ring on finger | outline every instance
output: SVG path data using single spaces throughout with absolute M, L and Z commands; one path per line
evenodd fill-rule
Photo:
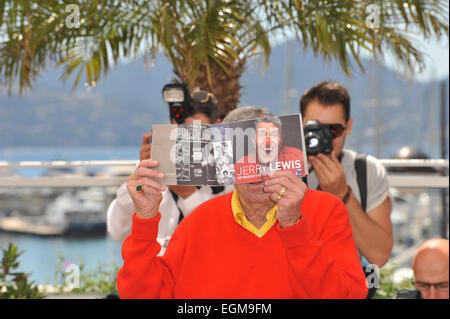
M 144 185 L 141 184 L 136 186 L 136 190 L 137 192 L 142 194 L 143 192 L 144 194 Z
M 276 198 L 276 203 L 278 203 L 284 195 L 286 191 L 286 187 L 283 186 L 281 190 Z

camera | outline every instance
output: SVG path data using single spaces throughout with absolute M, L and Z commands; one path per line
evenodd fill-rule
M 162 92 L 164 102 L 168 103 L 170 111 L 170 118 L 176 121 L 177 124 L 182 124 L 185 122 L 186 118 L 197 113 L 205 113 L 208 117 L 213 118 L 215 117 L 214 112 L 218 112 L 217 100 L 213 94 L 197 87 L 192 89 L 190 89 L 188 85 L 184 83 L 172 83 L 164 85 Z M 202 105 L 199 110 L 198 104 Z
M 333 150 L 333 146 L 332 142 L 333 138 L 331 131 L 329 127 L 321 124 L 316 120 L 309 120 L 304 127 L 304 135 L 307 155 L 316 155 L 320 153 L 326 154 L 330 154 Z
M 422 299 L 422 297 L 420 291 L 416 290 L 399 290 L 397 294 L 396 300 L 397 299 Z
M 164 102 L 168 103 L 170 112 L 170 118 L 174 120 L 179 124 L 183 124 L 186 118 L 192 115 L 192 109 L 190 101 L 190 90 L 187 84 L 183 83 L 171 83 L 165 85 L 162 90 L 162 93 Z
M 197 87 L 190 89 L 186 83 L 170 83 L 165 85 L 162 90 L 163 99 L 169 106 L 170 114 L 170 118 L 179 124 L 183 124 L 186 118 L 197 113 L 205 113 L 209 118 L 214 119 L 219 111 L 217 100 L 213 94 Z

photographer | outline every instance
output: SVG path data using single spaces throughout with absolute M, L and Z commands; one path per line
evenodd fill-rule
M 201 186 L 203 187 L 187 186 L 168 186 L 168 190 L 164 191 L 161 207 L 165 212 L 159 224 L 158 241 L 162 246 L 166 246 L 168 240 L 177 226 L 179 222 L 200 204 L 218 195 L 233 191 L 233 186 L 219 187 Z M 170 109 L 170 117 L 172 124 L 191 124 L 195 121 L 201 121 L 202 124 L 212 124 L 221 122 L 218 105 L 213 95 L 204 91 L 195 90 L 189 91 L 186 85 L 181 84 L 182 88 L 186 91 L 183 107 L 169 103 Z M 122 241 L 128 236 L 131 230 L 132 216 L 136 209 L 127 189 L 126 183 L 123 183 L 117 191 L 116 197 L 109 206 L 107 213 L 107 230 L 113 240 Z M 146 160 L 150 158 L 152 133 L 143 134 L 140 155 L 140 161 Z M 171 84 L 167 86 L 175 87 Z
M 300 102 L 300 109 L 304 126 L 306 145 L 308 149 L 307 122 L 315 119 L 325 131 L 321 136 L 330 136 L 328 151 L 311 155 L 308 151 L 308 161 L 312 166 L 307 177 L 307 183 L 310 188 L 317 189 L 330 193 L 343 200 L 348 210 L 354 238 L 360 254 L 370 263 L 381 267 L 388 261 L 393 244 L 392 226 L 390 217 L 392 197 L 389 190 L 385 168 L 373 156 L 367 156 L 365 160 L 366 168 L 359 172 L 355 169 L 356 152 L 344 149 L 346 137 L 350 135 L 353 121 L 350 117 L 350 98 L 346 89 L 336 82 L 321 82 L 306 91 L 302 96 Z M 361 192 L 358 180 L 362 173 L 366 177 Z M 362 260 L 363 268 L 368 263 Z M 313 146 L 318 143 L 309 143 Z

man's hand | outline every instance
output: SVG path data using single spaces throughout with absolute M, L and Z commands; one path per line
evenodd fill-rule
M 319 153 L 317 156 L 308 156 L 308 160 L 313 166 L 318 178 L 320 187 L 324 191 L 330 193 L 336 196 L 341 199 L 344 197 L 347 191 L 347 184 L 343 168 L 336 155 L 333 150 L 330 155 L 327 155 Z
M 284 186 L 285 192 L 278 202 L 278 207 L 276 217 L 280 224 L 281 228 L 285 228 L 295 224 L 301 216 L 301 210 L 300 210 L 307 188 L 306 184 L 291 171 L 279 171 L 274 173 L 269 180 L 265 181 L 264 188 L 265 192 L 271 193 L 271 199 L 276 203 L 281 191 Z
M 150 159 L 151 147 L 151 142 L 149 142 L 149 139 L 152 138 L 152 132 L 147 133 L 143 134 L 142 139 L 142 145 L 140 151 L 140 161 L 146 160 Z
M 158 212 L 160 203 L 162 199 L 161 191 L 166 191 L 167 187 L 154 180 L 157 178 L 159 179 L 164 177 L 164 173 L 151 169 L 160 165 L 157 161 L 149 159 L 141 161 L 139 165 L 134 172 L 128 179 L 127 184 L 128 191 L 136 207 L 136 215 L 140 218 L 151 218 L 156 217 Z M 143 188 L 143 192 L 138 192 L 135 187 L 142 184 Z

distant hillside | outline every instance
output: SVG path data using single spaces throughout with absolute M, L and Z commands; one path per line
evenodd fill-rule
M 152 123 L 168 123 L 168 110 L 161 97 L 161 88 L 173 77 L 170 65 L 162 54 L 156 58 L 154 67 L 147 71 L 142 61 L 121 64 L 110 72 L 106 79 L 102 79 L 96 88 L 87 88 L 82 85 L 71 94 L 71 80 L 64 85 L 60 81 L 61 69 L 51 69 L 40 77 L 33 91 L 21 97 L 9 96 L 4 88 L 0 93 L 0 147 L 23 146 L 131 146 L 140 145 L 140 135 L 151 129 Z M 267 70 L 256 63 L 252 64 L 244 75 L 241 105 L 260 105 L 269 108 L 277 114 L 298 113 L 298 102 L 301 94 L 305 89 L 322 80 L 338 80 L 349 90 L 352 98 L 352 116 L 356 119 L 348 146 L 376 155 L 387 157 L 402 145 L 416 145 L 432 156 L 438 156 L 439 91 L 437 83 L 420 84 L 402 81 L 391 71 L 368 61 L 364 62 L 367 67 L 367 74 L 356 71 L 352 77 L 346 77 L 335 63 L 327 63 L 307 52 L 303 53 L 294 45 L 285 44 L 274 49 L 270 59 L 270 65 Z M 377 112 L 376 104 L 382 105 Z

